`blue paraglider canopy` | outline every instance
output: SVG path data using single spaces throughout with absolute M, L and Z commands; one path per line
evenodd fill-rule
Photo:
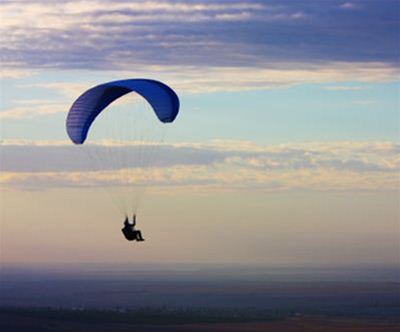
M 85 92 L 73 103 L 67 116 L 66 125 L 67 132 L 71 140 L 76 144 L 83 144 L 87 137 L 91 125 L 97 116 L 110 104 L 117 99 L 130 92 L 135 92 L 139 94 L 149 102 L 159 120 L 164 123 L 173 122 L 178 114 L 179 108 L 179 100 L 175 92 L 165 84 L 155 80 L 145 79 L 129 79 L 110 82 L 93 87 Z

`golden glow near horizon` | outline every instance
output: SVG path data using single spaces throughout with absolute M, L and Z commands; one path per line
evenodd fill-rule
M 299 191 L 272 193 L 259 190 L 244 190 L 229 192 L 191 192 L 177 188 L 163 188 L 148 192 L 139 214 L 138 225 L 148 240 L 142 244 L 130 243 L 124 240 L 120 231 L 123 217 L 114 209 L 104 193 L 89 189 L 78 190 L 72 189 L 2 193 L 2 217 L 1 262 L 5 264 L 111 263 L 188 263 L 259 264 L 307 265 L 348 264 L 352 265 L 395 264 L 398 257 L 398 225 L 399 205 L 396 192 L 309 192 Z

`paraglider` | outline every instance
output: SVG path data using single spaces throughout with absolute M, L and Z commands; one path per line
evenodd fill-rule
M 99 85 L 88 90 L 81 95 L 73 104 L 67 116 L 66 125 L 67 132 L 71 140 L 76 144 L 83 144 L 87 137 L 88 132 L 93 122 L 100 113 L 110 104 L 117 99 L 130 92 L 136 92 L 146 99 L 152 107 L 157 117 L 161 122 L 166 123 L 173 122 L 178 114 L 179 108 L 179 100 L 175 92 L 168 86 L 158 81 L 147 79 L 129 79 L 123 80 L 115 81 Z
M 136 93 L 144 99 L 150 105 L 154 115 L 151 120 L 152 121 L 164 124 L 173 122 L 177 116 L 179 111 L 179 100 L 177 95 L 170 87 L 163 83 L 155 80 L 147 79 L 125 79 L 101 84 L 94 87 L 81 94 L 72 105 L 68 113 L 66 121 L 66 130 L 69 137 L 75 145 L 83 145 L 86 141 L 93 124 L 98 116 L 105 110 L 108 109 L 109 105 L 123 96 L 132 92 Z M 119 145 L 118 154 L 114 159 L 120 161 L 123 150 L 122 147 L 126 146 L 127 161 L 123 164 L 116 164 L 102 168 L 108 170 L 114 170 L 120 174 L 126 173 L 129 174 L 122 182 L 125 186 L 135 186 L 138 177 L 137 170 L 143 165 L 145 165 L 144 160 L 152 155 L 144 149 L 149 149 L 154 145 L 155 139 L 151 143 L 141 141 L 145 137 L 149 136 L 147 127 L 142 129 L 143 133 L 136 138 L 132 138 Z M 126 217 L 122 231 L 125 237 L 129 240 L 144 241 L 140 231 L 135 230 L 137 202 L 138 198 L 128 197 L 128 203 L 134 215 L 133 224 L 130 224 L 128 218 Z M 131 123 L 140 129 L 141 123 L 141 115 Z M 113 162 L 112 154 L 106 156 L 107 163 Z M 149 176 L 139 176 L 143 187 L 143 183 Z M 128 171 L 133 169 L 136 172 L 133 177 Z M 128 127 L 128 134 L 136 131 Z M 126 216 L 129 212 L 121 210 Z M 129 126 L 125 123 L 121 125 Z M 132 108 L 136 108 L 134 104 Z

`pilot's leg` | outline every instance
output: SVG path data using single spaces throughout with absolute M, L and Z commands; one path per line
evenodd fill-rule
M 141 231 L 137 231 L 137 237 L 138 241 L 144 241 L 143 237 L 142 236 Z

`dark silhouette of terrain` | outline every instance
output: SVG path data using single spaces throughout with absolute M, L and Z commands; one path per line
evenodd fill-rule
M 36 332 L 43 332 L 47 331 L 60 332 L 74 331 L 123 332 L 133 331 L 138 332 L 172 331 L 183 332 L 210 331 L 220 332 L 237 331 L 260 332 L 264 331 L 275 332 L 311 332 L 315 331 L 334 332 L 395 332 L 399 330 L 400 324 L 395 322 L 367 320 L 342 319 L 314 316 L 297 316 L 285 317 L 268 313 L 256 313 L 233 311 L 174 310 L 158 309 L 144 309 L 126 312 L 108 312 L 96 310 L 87 311 L 58 309 L 26 309 L 4 308 L 0 310 L 0 331 L 5 332 L 23 331 Z
M 19 331 L 64 331 L 145 331 L 257 331 L 282 332 L 312 331 L 387 332 L 400 330 L 400 286 L 398 269 L 331 270 L 293 269 L 224 268 L 182 267 L 177 268 L 141 267 L 128 268 L 118 267 L 110 269 L 102 266 L 88 269 L 51 269 L 2 268 L 0 283 L 0 332 Z

